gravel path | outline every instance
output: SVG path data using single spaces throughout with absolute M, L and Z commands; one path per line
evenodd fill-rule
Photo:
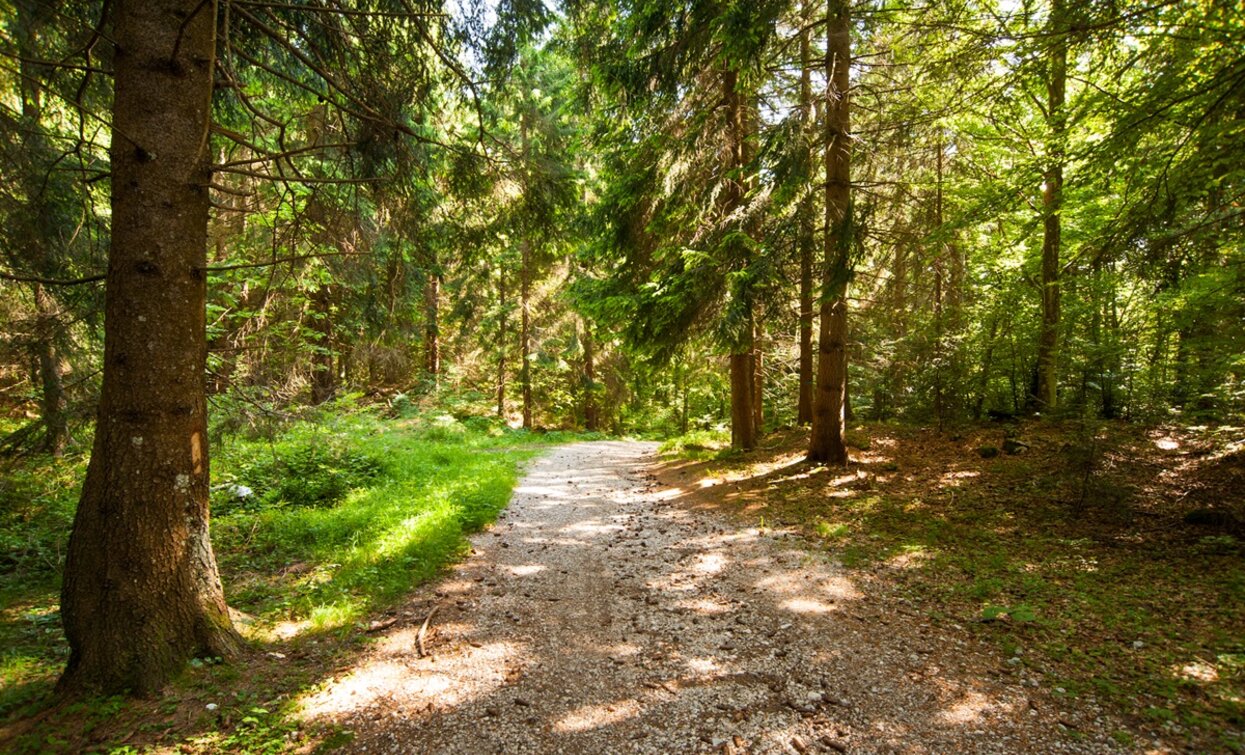
M 681 490 L 661 488 L 647 469 L 655 444 L 607 441 L 561 446 L 533 463 L 498 525 L 473 539 L 473 553 L 450 577 L 418 593 L 364 658 L 306 702 L 307 718 L 337 722 L 355 734 L 347 750 L 371 753 L 998 752 L 1099 752 L 1112 750 L 1108 724 L 1096 710 L 1066 710 L 1029 676 L 968 640 L 960 628 L 935 624 L 902 606 L 880 607 L 833 564 L 800 548 L 783 533 L 759 532 L 680 505 Z M 429 657 L 419 657 L 418 629 L 434 605 L 438 607 L 424 640 Z

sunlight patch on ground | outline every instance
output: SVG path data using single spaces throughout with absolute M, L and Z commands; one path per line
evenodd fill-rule
M 1207 683 L 1217 682 L 1219 678 L 1218 669 L 1213 665 L 1200 659 L 1194 661 L 1175 668 L 1174 673 L 1179 677 L 1186 680 Z
M 692 566 L 693 570 L 702 574 L 718 574 L 730 563 L 730 559 L 726 558 L 723 554 L 716 552 L 711 552 L 697 557 L 696 561 Z
M 963 480 L 975 478 L 980 476 L 980 472 L 963 470 L 964 471 L 950 471 L 942 475 L 940 479 L 940 487 L 958 487 L 963 484 Z
M 355 712 L 380 700 L 395 697 L 405 698 L 407 708 L 426 703 L 434 703 L 438 706 L 455 706 L 463 703 L 466 697 L 450 675 L 430 669 L 425 663 L 386 659 L 371 662 L 330 683 L 301 701 L 301 716 L 307 719 L 333 716 Z M 470 653 L 495 668 L 503 668 L 506 661 L 519 657 L 522 647 L 516 643 L 498 642 L 471 649 Z M 414 630 L 397 633 L 403 636 L 407 647 L 414 641 Z M 490 686 L 493 690 L 505 684 L 504 675 L 498 674 Z
M 524 565 L 505 566 L 504 569 L 514 576 L 520 577 L 530 576 L 544 571 L 548 568 L 542 564 L 526 564 Z
M 700 677 L 714 677 L 722 674 L 723 670 L 719 663 L 718 659 L 711 657 L 704 657 L 700 658 L 687 658 L 686 661 L 687 666 L 691 672 Z
M 623 529 L 623 525 L 612 523 L 605 523 L 599 520 L 585 520 L 564 526 L 559 532 L 573 534 L 607 534 L 619 531 Z
M 1167 451 L 1179 449 L 1180 445 L 1179 440 L 1169 437 L 1155 439 L 1154 444 L 1158 449 Z
M 730 607 L 712 599 L 701 598 L 680 601 L 678 604 L 680 608 L 701 614 L 712 615 L 728 613 L 732 610 Z
M 554 731 L 565 733 L 581 732 L 615 724 L 637 716 L 642 712 L 642 707 L 637 700 L 628 699 L 609 703 L 587 705 L 570 712 L 553 724 Z
M 917 568 L 932 559 L 933 555 L 923 548 L 918 547 L 916 548 L 896 555 L 887 560 L 887 564 L 890 568 L 901 569 L 906 569 Z
M 970 691 L 965 693 L 962 699 L 952 705 L 939 715 L 942 720 L 949 724 L 962 725 L 977 723 L 981 722 L 987 714 L 998 707 L 994 702 L 981 693 Z
M 783 609 L 801 614 L 826 614 L 835 611 L 836 607 L 831 603 L 807 597 L 800 597 L 787 600 L 780 604 Z

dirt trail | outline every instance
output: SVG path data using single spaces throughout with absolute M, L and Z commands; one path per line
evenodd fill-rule
M 954 625 L 940 626 L 900 605 L 883 608 L 861 593 L 844 572 L 783 534 L 739 528 L 713 515 L 680 507 L 681 490 L 660 487 L 646 468 L 656 450 L 654 444 L 610 441 L 560 446 L 532 464 L 505 515 L 493 529 L 473 538 L 474 553 L 447 578 L 415 595 L 399 621 L 357 665 L 307 701 L 306 717 L 337 722 L 354 732 L 351 752 L 521 753 L 846 752 L 1098 752 L 1112 750 L 1111 723 L 1094 710 L 1063 710 L 1029 678 L 1007 674 L 1004 660 L 969 642 Z M 424 617 L 439 604 L 425 642 L 430 657 L 419 657 L 417 634 Z

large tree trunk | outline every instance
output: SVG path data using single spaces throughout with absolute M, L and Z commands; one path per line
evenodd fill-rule
M 208 534 L 209 467 L 205 391 L 205 269 L 211 169 L 208 142 L 215 42 L 215 5 L 194 0 L 114 0 L 112 35 L 116 43 L 112 144 L 112 235 L 106 287 L 104 375 L 93 450 L 68 547 L 62 593 L 62 619 L 72 654 L 59 686 L 64 692 L 155 692 L 195 654 L 231 657 L 241 646 L 231 624 Z
M 850 21 L 848 0 L 831 0 L 828 7 L 826 64 L 827 86 L 827 110 L 825 116 L 825 167 L 826 171 L 825 248 L 820 312 L 819 357 L 809 460 L 845 465 L 848 458 L 844 441 L 847 382 L 846 354 L 847 308 L 846 292 L 850 275 L 851 221 L 849 71 L 850 63 Z
M 799 389 L 797 409 L 797 424 L 806 425 L 812 422 L 814 380 L 813 331 L 814 309 L 813 292 L 815 248 L 813 215 L 815 207 L 811 178 L 810 187 L 801 200 L 799 210 L 799 337 Z M 801 75 L 799 89 L 799 99 L 807 161 L 811 172 L 812 160 L 811 149 L 806 148 L 811 142 L 815 121 L 813 110 L 811 75 L 812 66 L 810 32 L 807 26 L 812 14 L 810 0 L 804 0 L 802 18 L 806 26 L 800 36 Z
M 1068 44 L 1063 18 L 1064 0 L 1053 0 L 1048 27 L 1051 35 L 1048 65 L 1047 89 L 1048 97 L 1048 129 L 1047 167 L 1044 175 L 1043 198 L 1043 240 L 1041 264 L 1041 316 L 1037 353 L 1037 382 L 1035 399 L 1038 409 L 1048 413 L 1056 408 L 1060 312 L 1060 293 L 1061 213 L 1066 129 L 1065 96 Z
M 731 413 L 732 421 L 732 447 L 750 451 L 756 444 L 755 387 L 753 369 L 753 319 L 750 310 L 739 327 L 741 338 L 734 345 L 730 357 Z M 745 161 L 746 116 L 739 92 L 738 73 L 727 68 L 722 73 L 723 96 L 726 124 L 725 164 L 723 171 L 726 183 L 721 209 L 724 218 L 735 218 L 744 201 L 744 187 L 739 173 Z M 738 269 L 746 268 L 748 261 L 748 250 L 736 241 L 730 241 L 735 247 L 730 250 L 731 265 Z M 735 291 L 734 295 L 749 298 L 751 292 Z

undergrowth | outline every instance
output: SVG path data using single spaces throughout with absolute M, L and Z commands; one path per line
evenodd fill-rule
M 464 553 L 467 535 L 489 524 L 506 505 L 522 462 L 548 444 L 581 438 L 573 434 L 515 431 L 490 420 L 406 411 L 398 420 L 339 406 L 260 437 L 225 436 L 213 447 L 212 536 L 229 604 L 241 612 L 239 626 L 263 659 L 283 658 L 291 646 L 357 645 L 370 616 L 390 605 Z M 38 456 L 8 467 L 0 478 L 0 685 L 0 723 L 16 721 L 48 706 L 51 688 L 68 655 L 57 608 L 61 563 L 86 462 L 84 457 L 55 460 Z M 272 661 L 274 678 L 264 680 L 269 700 L 235 666 L 197 660 L 179 684 L 182 697 L 232 700 L 211 716 L 198 715 L 187 730 L 161 729 L 158 709 L 112 697 L 57 711 L 52 718 L 1 749 L 31 752 L 79 750 L 113 719 L 130 717 L 154 741 L 179 742 L 190 751 L 278 751 L 292 731 L 290 698 L 317 681 L 315 672 L 299 664 Z M 92 749 L 108 751 L 106 735 Z

